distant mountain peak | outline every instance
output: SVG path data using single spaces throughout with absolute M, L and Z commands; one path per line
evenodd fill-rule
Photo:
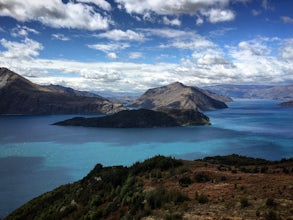
M 177 86 L 176 87 L 178 86 L 185 87 L 187 86 L 182 83 L 178 81 L 177 81 L 175 82 L 174 82 L 170 84 L 166 85 L 169 87 Z

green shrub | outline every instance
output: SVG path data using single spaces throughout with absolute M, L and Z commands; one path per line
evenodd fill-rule
M 220 181 L 226 181 L 227 179 L 227 177 L 225 176 L 221 176 Z
M 207 196 L 208 195 L 203 194 L 205 193 L 198 194 L 198 192 L 196 192 L 195 195 L 195 200 L 199 202 L 200 204 L 204 204 L 208 202 L 209 200 Z
M 188 198 L 188 197 L 180 192 L 181 191 L 171 190 L 167 190 L 163 188 L 157 188 L 146 192 L 145 198 L 148 205 L 151 209 L 155 209 L 160 208 L 165 204 L 170 203 L 175 204 L 175 205 L 183 202 L 189 199 Z
M 179 179 L 179 182 L 180 186 L 184 187 L 188 187 L 192 182 L 191 178 L 189 177 L 183 177 Z
M 276 203 L 273 198 L 268 198 L 266 201 L 266 205 L 270 207 L 272 207 L 276 206 Z
M 279 220 L 280 219 L 276 212 L 272 210 L 269 211 L 269 212 L 265 214 L 265 220 Z
M 199 183 L 204 183 L 210 181 L 211 179 L 207 173 L 201 172 L 200 173 L 196 173 L 194 177 L 195 181 Z
M 141 163 L 142 162 L 136 162 L 131 168 L 132 171 L 135 175 L 142 172 L 149 172 L 153 170 L 154 169 L 158 169 L 164 171 L 178 167 L 184 164 L 182 162 L 171 157 L 167 157 L 159 155 L 152 158 L 148 159 Z
M 174 213 L 176 214 L 170 214 L 164 217 L 166 218 L 163 219 L 168 220 L 182 220 L 183 218 L 182 214 Z
M 241 208 L 245 208 L 249 206 L 249 203 L 247 198 L 243 198 L 240 200 Z

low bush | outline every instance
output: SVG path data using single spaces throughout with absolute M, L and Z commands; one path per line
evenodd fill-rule
M 179 179 L 179 182 L 180 186 L 184 187 L 188 187 L 192 182 L 191 178 L 189 177 L 183 177 Z
M 203 183 L 207 182 L 211 180 L 210 176 L 206 173 L 202 172 L 198 173 L 196 173 L 194 177 L 195 181 L 199 183 Z
M 247 198 L 242 198 L 240 201 L 241 208 L 245 208 L 249 206 L 249 203 Z

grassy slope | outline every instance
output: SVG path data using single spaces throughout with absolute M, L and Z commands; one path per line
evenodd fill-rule
M 88 175 L 78 182 L 62 186 L 31 201 L 12 213 L 7 219 L 143 219 L 264 219 L 293 219 L 293 159 L 274 162 L 231 155 L 224 157 L 211 157 L 196 161 L 181 161 L 169 157 L 157 156 L 140 163 L 136 163 L 128 168 L 123 166 L 103 167 L 98 164 Z

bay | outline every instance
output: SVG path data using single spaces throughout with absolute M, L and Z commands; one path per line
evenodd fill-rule
M 0 218 L 5 216 L 24 203 L 33 198 L 60 185 L 75 181 L 86 175 L 98 162 L 105 166 L 114 165 L 130 165 L 137 161 L 141 161 L 145 159 L 158 154 L 191 160 L 213 155 L 224 155 L 233 153 L 272 160 L 293 157 L 293 108 L 279 106 L 277 101 L 265 100 L 237 100 L 229 104 L 229 108 L 220 110 L 204 112 L 211 118 L 212 126 L 142 129 L 114 129 L 52 126 L 52 123 L 73 117 L 72 115 L 0 116 Z

